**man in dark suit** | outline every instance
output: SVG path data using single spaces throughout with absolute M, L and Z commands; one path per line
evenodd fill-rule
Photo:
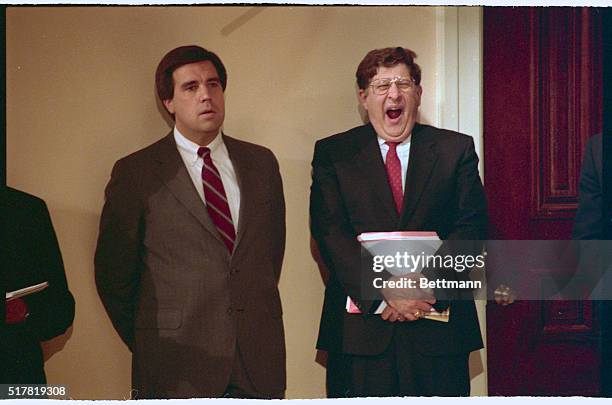
M 602 158 L 603 154 L 603 150 L 602 146 L 603 138 L 601 134 L 597 134 L 588 139 L 584 152 L 580 177 L 579 188 L 579 203 L 572 234 L 572 238 L 576 240 L 599 240 L 604 239 L 603 202 Z
M 575 276 L 563 287 L 562 294 L 571 299 L 587 298 L 581 295 L 588 291 L 592 300 L 606 300 L 610 293 L 608 286 L 611 274 L 607 270 L 611 261 L 610 249 L 607 242 L 597 242 L 605 239 L 604 205 L 603 200 L 604 194 L 602 173 L 603 155 L 603 138 L 600 133 L 589 138 L 584 149 L 579 185 L 579 202 L 572 233 L 572 239 L 577 240 L 580 261 Z
M 477 167 L 478 161 L 472 137 L 416 123 L 421 94 L 419 66 L 414 62 L 415 53 L 400 47 L 372 50 L 361 62 L 356 73 L 360 99 L 370 123 L 318 141 L 314 151 L 310 210 L 312 235 L 331 274 L 326 290 L 317 348 L 328 351 L 327 384 L 329 397 L 428 395 L 469 395 L 470 380 L 468 365 L 469 352 L 483 347 L 473 300 L 459 297 L 459 292 L 438 290 L 435 297 L 422 290 L 420 298 L 385 295 L 387 306 L 380 316 L 373 313 L 380 303 L 361 296 L 360 246 L 356 238 L 362 232 L 407 230 L 418 231 L 435 231 L 442 240 L 484 240 L 487 223 L 486 201 Z M 447 324 L 422 318 L 433 306 L 441 311 L 450 305 L 450 320 Z M 355 301 L 363 314 L 348 314 L 346 308 L 347 294 Z
M 600 315 L 599 341 L 601 358 L 600 373 L 601 397 L 612 397 L 612 305 L 609 300 L 612 295 L 612 254 L 606 233 L 604 198 L 603 165 L 604 160 L 603 135 L 597 134 L 588 139 L 585 149 L 582 163 L 579 186 L 579 203 L 572 234 L 572 238 L 579 241 L 581 259 L 579 268 L 573 281 L 579 280 L 580 284 L 576 286 L 571 283 L 566 288 L 573 299 L 578 291 L 588 291 L 595 302 Z
M 12 188 L 1 186 L 0 191 L 0 227 L 2 235 L 0 247 L 0 258 L 2 270 L 1 291 L 4 297 L 6 293 L 47 282 L 47 288 L 18 299 L 4 302 L 0 314 L 0 356 L 2 363 L 0 370 L 0 384 L 45 384 L 44 357 L 41 343 L 63 334 L 73 323 L 75 306 L 73 297 L 68 289 L 63 263 L 57 240 L 46 204 L 43 200 Z
M 168 135 L 157 142 L 118 161 L 114 166 L 106 192 L 95 259 L 96 281 L 99 294 L 117 332 L 133 353 L 132 382 L 136 398 L 242 397 L 249 398 L 282 398 L 285 390 L 285 352 L 281 305 L 278 288 L 285 243 L 285 209 L 282 185 L 277 160 L 269 149 L 227 136 L 221 132 L 224 116 L 224 92 L 227 81 L 226 69 L 216 54 L 197 46 L 185 46 L 174 49 L 164 56 L 155 72 L 158 97 L 174 120 L 176 126 Z

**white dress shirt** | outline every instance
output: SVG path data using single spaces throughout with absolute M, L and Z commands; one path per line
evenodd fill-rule
M 220 174 L 228 202 L 235 231 L 237 232 L 239 218 L 240 200 L 240 191 L 236 174 L 226 146 L 220 132 L 207 146 L 211 151 L 211 158 L 215 166 Z M 203 188 L 202 175 L 203 159 L 196 153 L 201 146 L 187 139 L 175 126 L 174 131 L 174 138 L 179 152 L 195 187 L 203 202 L 206 204 Z
M 396 150 L 401 166 L 402 182 L 402 191 L 405 192 L 405 187 L 406 177 L 409 157 L 411 138 L 411 134 L 404 141 L 397 145 Z M 381 137 L 378 137 L 378 140 L 382 157 L 384 162 L 386 163 L 386 158 L 389 147 Z

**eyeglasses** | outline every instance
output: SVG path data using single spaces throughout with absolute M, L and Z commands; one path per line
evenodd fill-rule
M 401 77 L 397 76 L 390 79 L 388 78 L 383 78 L 372 81 L 369 86 L 371 87 L 374 94 L 379 95 L 383 95 L 387 94 L 391 87 L 394 82 L 399 90 L 403 92 L 407 92 L 415 88 L 416 84 L 413 78 L 407 77 Z

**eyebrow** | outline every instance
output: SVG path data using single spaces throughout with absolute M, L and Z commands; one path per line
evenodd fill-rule
M 185 89 L 191 86 L 196 85 L 197 85 L 197 81 L 196 80 L 192 80 L 185 83 L 181 84 L 180 88 Z

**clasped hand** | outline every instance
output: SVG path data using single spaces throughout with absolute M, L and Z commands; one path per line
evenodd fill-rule
M 395 284 L 413 285 L 410 287 L 392 287 L 383 288 L 381 291 L 387 304 L 381 315 L 381 319 L 392 322 L 416 321 L 432 311 L 432 305 L 435 304 L 436 300 L 431 289 L 423 289 L 419 287 L 419 278 L 425 277 L 420 274 L 416 273 L 411 274 L 391 277 L 388 281 L 399 281 Z M 408 280 L 414 280 L 414 283 L 407 283 Z M 402 283 L 398 282 L 405 281 Z

